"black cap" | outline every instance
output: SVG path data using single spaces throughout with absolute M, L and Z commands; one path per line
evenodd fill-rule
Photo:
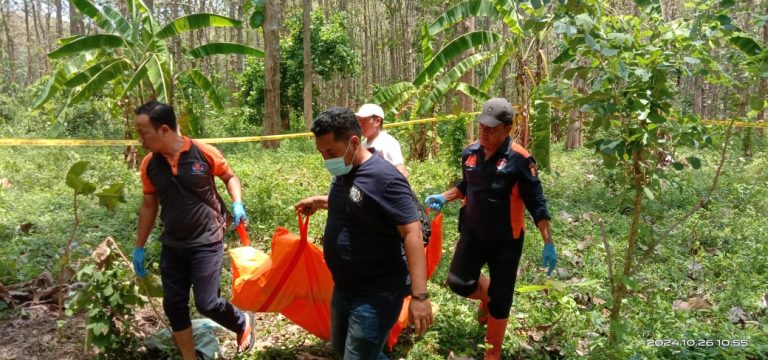
M 505 98 L 492 98 L 484 103 L 482 111 L 477 117 L 475 121 L 476 123 L 480 123 L 490 127 L 495 127 L 501 124 L 510 125 L 513 121 L 513 117 L 516 113 L 511 104 Z

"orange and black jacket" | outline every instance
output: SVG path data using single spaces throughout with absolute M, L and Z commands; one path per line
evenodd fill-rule
M 464 196 L 464 205 L 461 210 L 460 221 L 461 232 L 471 232 L 474 238 L 480 241 L 501 241 L 520 238 L 525 226 L 524 209 L 526 207 L 536 223 L 543 219 L 551 219 L 538 175 L 535 159 L 521 146 L 507 137 L 496 153 L 486 161 L 483 148 L 477 142 L 465 148 L 462 154 L 462 181 L 455 185 Z
M 221 176 L 230 171 L 227 162 L 218 150 L 212 146 L 184 137 L 184 144 L 176 159 L 171 163 L 160 153 L 150 153 L 143 159 L 140 170 L 144 194 L 157 196 L 161 207 L 160 216 L 164 227 L 159 241 L 168 246 L 183 248 L 222 241 L 226 224 L 225 206 L 216 189 L 214 176 Z

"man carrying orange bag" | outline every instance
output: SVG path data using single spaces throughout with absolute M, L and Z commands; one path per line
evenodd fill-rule
M 408 182 L 390 163 L 366 150 L 361 141 L 361 129 L 354 113 L 347 108 L 335 107 L 318 114 L 311 129 L 315 136 L 316 147 L 325 160 L 325 167 L 334 176 L 328 196 L 315 196 L 301 200 L 295 207 L 304 214 L 311 215 L 319 209 L 329 210 L 324 236 L 324 256 L 335 283 L 331 305 L 331 341 L 335 352 L 345 360 L 366 359 L 387 359 L 382 350 L 389 331 L 397 320 L 405 296 L 412 294 L 413 298 L 409 306 L 416 332 L 421 333 L 432 324 L 433 318 L 427 290 L 426 262 L 418 212 L 413 200 Z

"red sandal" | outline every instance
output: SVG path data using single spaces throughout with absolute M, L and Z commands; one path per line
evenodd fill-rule
M 254 321 L 254 316 L 246 313 L 246 325 L 244 331 L 237 336 L 237 345 L 238 353 L 248 352 L 252 350 L 254 346 L 255 342 L 255 333 L 253 325 Z M 249 338 L 248 344 L 244 350 L 240 350 L 244 344 L 246 336 L 250 335 Z

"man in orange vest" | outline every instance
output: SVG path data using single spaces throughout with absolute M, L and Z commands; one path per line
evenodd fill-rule
M 524 207 L 528 209 L 544 240 L 543 259 L 549 275 L 556 265 L 556 251 L 551 237 L 550 216 L 537 171 L 535 160 L 523 147 L 513 142 L 509 135 L 512 128 L 512 120 L 515 113 L 510 103 L 501 97 L 487 100 L 476 120 L 479 125 L 479 141 L 467 147 L 462 154 L 462 179 L 456 186 L 445 192 L 428 196 L 425 201 L 430 208 L 438 211 L 449 201 L 460 199 L 465 200 L 459 215 L 460 238 L 457 244 L 448 275 L 448 283 L 452 291 L 462 296 L 481 301 L 479 321 L 487 324 L 486 341 L 493 346 L 486 350 L 485 360 L 501 359 L 501 348 L 512 303 L 517 270 L 523 247 L 524 231 Z M 486 263 L 489 268 L 489 277 L 481 276 L 481 269 Z
M 142 161 L 140 172 L 143 188 L 143 200 L 139 213 L 137 235 L 132 261 L 138 277 L 146 276 L 144 247 L 155 223 L 159 207 L 164 228 L 160 238 L 161 243 L 160 270 L 163 287 L 163 306 L 173 331 L 173 338 L 184 360 L 195 360 L 196 354 L 189 310 L 190 288 L 194 293 L 195 304 L 198 312 L 236 333 L 239 351 L 251 350 L 254 343 L 253 318 L 220 297 L 220 275 L 223 256 L 223 234 L 226 229 L 226 206 L 216 190 L 215 176 L 223 180 L 232 199 L 235 226 L 246 219 L 242 198 L 241 183 L 220 152 L 214 147 L 179 135 L 176 117 L 172 106 L 151 100 L 136 109 L 135 128 L 144 147 L 151 151 Z

